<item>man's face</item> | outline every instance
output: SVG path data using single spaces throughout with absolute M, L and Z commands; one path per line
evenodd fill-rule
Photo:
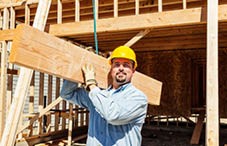
M 134 72 L 135 72 L 135 70 L 133 66 L 133 62 L 131 60 L 120 58 L 116 58 L 112 60 L 111 70 L 111 74 L 113 81 L 113 86 L 114 88 L 118 88 L 119 86 L 128 82 L 130 82 Z

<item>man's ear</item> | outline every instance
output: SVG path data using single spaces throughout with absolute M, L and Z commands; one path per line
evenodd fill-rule
M 133 73 L 137 70 L 133 68 L 133 70 L 132 68 Z

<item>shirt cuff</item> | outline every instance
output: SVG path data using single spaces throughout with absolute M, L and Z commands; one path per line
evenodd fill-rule
M 94 97 L 99 93 L 100 89 L 99 87 L 96 87 L 92 89 L 89 93 L 89 97 L 92 98 Z

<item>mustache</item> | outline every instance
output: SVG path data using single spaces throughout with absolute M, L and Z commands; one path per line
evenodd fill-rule
M 123 73 L 125 75 L 127 74 L 123 71 L 120 71 L 115 74 L 117 75 L 121 73 Z

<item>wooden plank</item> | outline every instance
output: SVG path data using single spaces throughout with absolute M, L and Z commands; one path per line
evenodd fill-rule
M 146 30 L 141 31 L 135 36 L 126 43 L 123 45 L 127 46 L 131 47 L 131 46 L 141 39 L 147 34 L 150 32 L 150 29 L 146 29 Z
M 206 95 L 206 112 L 207 116 L 206 131 L 206 145 L 209 146 L 218 146 L 219 144 L 219 95 L 218 91 L 219 87 L 218 78 L 218 10 L 219 12 L 218 5 L 218 0 L 207 0 L 207 5 L 208 3 L 207 10 L 207 61 L 207 79 L 206 84 L 207 82 Z
M 10 61 L 19 65 L 21 65 L 43 72 L 57 76 L 63 78 L 74 81 L 84 83 L 83 78 L 81 70 L 81 66 L 85 63 L 91 63 L 95 66 L 96 70 L 96 78 L 98 82 L 100 87 L 106 88 L 108 85 L 107 78 L 108 80 L 108 73 L 110 69 L 107 59 L 90 52 L 63 40 L 46 33 L 40 31 L 31 27 L 22 24 L 17 27 L 18 36 L 16 34 L 13 44 L 10 56 Z M 161 89 L 162 83 L 143 74 L 136 72 L 134 75 L 132 82 L 136 87 L 144 92 L 148 97 L 148 101 L 150 104 L 159 105 L 160 101 Z
M 120 31 L 125 31 L 139 29 L 143 29 L 155 27 L 165 27 L 175 25 L 189 24 L 200 23 L 201 21 L 201 13 L 202 9 L 200 8 L 196 8 L 192 9 L 178 10 L 159 13 L 144 14 L 129 16 L 125 16 L 114 18 L 101 19 L 97 20 L 97 33 L 105 32 Z M 89 34 L 93 33 L 93 22 L 92 20 L 88 20 L 86 21 L 76 22 L 50 25 L 50 28 L 49 33 L 54 35 L 57 36 L 63 37 L 64 36 L 70 36 L 84 34 Z M 225 13 L 226 15 L 226 11 L 225 9 Z
M 199 23 L 203 22 L 203 20 L 201 20 L 201 16 L 202 16 L 204 12 L 203 12 L 202 8 L 194 8 L 192 9 L 186 9 L 170 11 L 167 12 L 165 11 L 161 13 L 141 14 L 137 16 L 124 16 L 116 18 L 112 18 L 102 19 L 97 20 L 97 33 L 105 32 L 109 32 L 116 31 L 114 32 L 122 31 L 126 31 L 130 30 L 151 28 L 156 27 L 154 28 L 161 27 L 166 27 L 176 25 L 185 25 Z M 71 36 L 85 34 L 92 34 L 93 32 L 93 22 L 91 19 L 90 21 L 74 22 L 71 23 L 57 24 L 50 25 L 50 29 L 49 33 L 53 34 L 54 35 L 62 37 L 65 36 Z M 227 17 L 227 4 L 222 4 L 224 5 L 219 5 L 219 20 L 222 21 L 226 21 Z
M 38 1 L 40 0 L 19 0 L 21 1 L 8 2 L 0 3 L 0 8 L 10 7 L 14 7 L 18 6 L 23 5 L 25 1 L 26 1 L 26 4 L 31 4 L 40 2 Z
M 21 71 L 19 77 L 16 88 L 13 101 L 10 108 L 9 113 L 10 113 L 7 118 L 7 121 L 2 138 L 1 143 L 0 145 L 9 146 L 15 145 L 14 144 L 16 136 L 16 130 L 17 130 L 20 117 L 23 107 L 26 95 L 26 93 L 29 87 L 33 72 L 32 70 L 25 68 L 21 67 Z M 47 14 L 48 14 L 51 2 L 51 0 L 40 0 L 39 3 L 37 10 L 37 12 L 34 23 L 33 22 L 33 27 L 38 28 L 41 30 L 44 30 L 46 21 L 47 21 Z
M 198 120 L 194 129 L 191 139 L 190 144 L 199 144 L 200 137 L 202 132 L 203 126 L 204 123 L 203 123 L 205 115 L 204 111 L 200 113 L 198 119 Z

